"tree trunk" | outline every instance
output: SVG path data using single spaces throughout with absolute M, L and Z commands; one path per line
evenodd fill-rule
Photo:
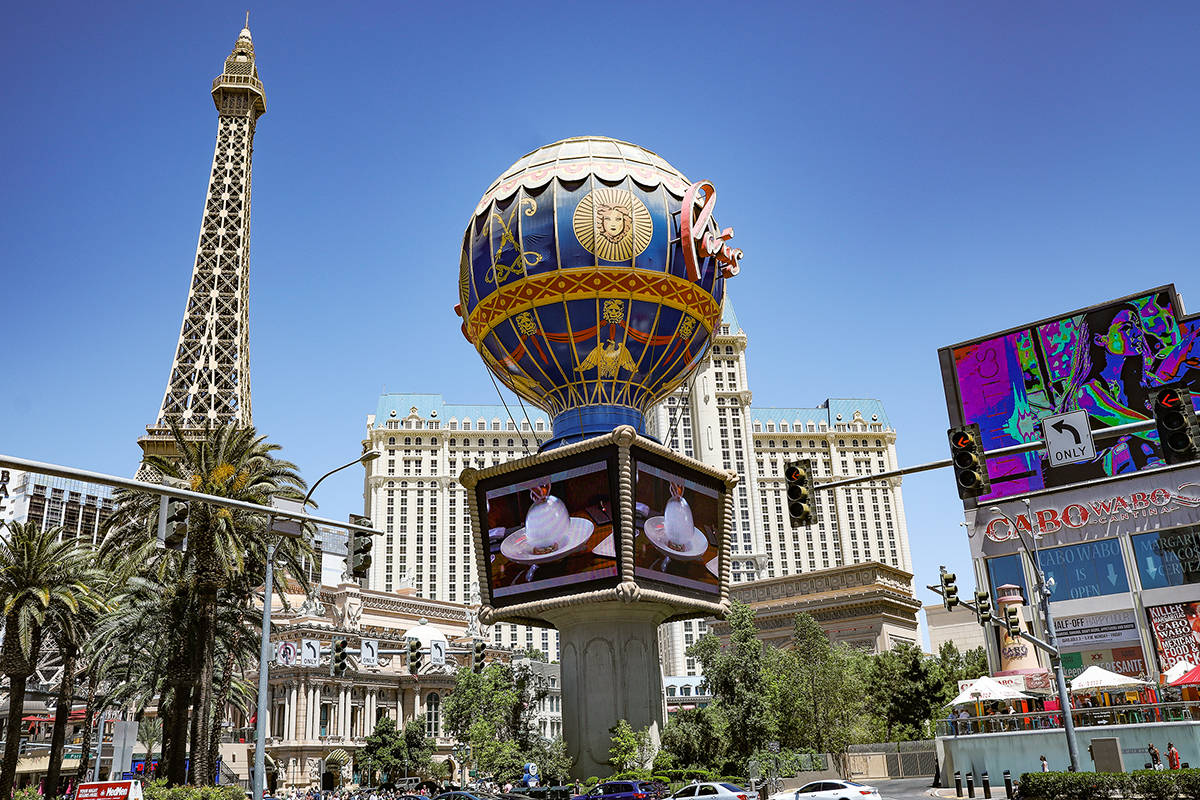
M 205 711 L 199 703 L 201 691 L 198 683 L 192 686 L 191 697 L 192 711 L 186 750 L 188 757 L 188 762 L 186 778 L 186 783 L 193 785 L 203 785 L 198 782 L 197 763 L 197 754 L 199 738 L 198 731 L 201 718 L 205 716 Z
M 214 662 L 217 592 L 214 588 L 200 592 L 200 611 L 197 637 L 200 645 L 200 667 L 197 683 L 198 694 L 195 705 L 196 724 L 191 749 L 193 782 L 197 785 L 210 785 L 213 781 L 213 764 L 209 757 L 209 744 L 213 729 L 214 703 L 213 691 L 215 666 Z
M 212 715 L 212 723 L 209 741 L 209 757 L 212 768 L 215 774 L 219 760 L 221 727 L 227 702 L 231 691 L 233 673 L 236 662 L 236 651 L 240 642 L 242 630 L 239 626 L 234 635 L 232 641 L 228 644 L 221 677 L 221 682 L 215 700 Z
M 190 683 L 180 681 L 172 683 L 169 725 L 164 724 L 164 742 L 162 763 L 166 766 L 165 777 L 171 786 L 184 785 L 187 781 L 187 742 L 190 700 L 193 688 Z M 169 729 L 170 737 L 166 737 Z
M 21 725 L 27 677 L 22 674 L 9 674 L 8 678 L 10 683 L 8 717 L 5 733 L 5 745 L 3 761 L 0 765 L 0 798 L 11 798 L 15 781 L 16 769 L 20 753 Z
M 65 731 L 73 702 L 76 659 L 76 649 L 72 644 L 60 648 L 63 665 L 63 673 L 58 690 L 56 711 L 50 749 L 50 759 L 42 795 L 46 798 L 56 798 L 59 794 L 59 780 L 65 740 Z
M 80 764 L 76 774 L 76 784 L 83 782 L 87 779 L 90 761 L 93 725 L 93 719 L 98 712 L 98 696 L 99 672 L 94 662 L 90 671 L 88 682 L 88 697 L 85 715 Z

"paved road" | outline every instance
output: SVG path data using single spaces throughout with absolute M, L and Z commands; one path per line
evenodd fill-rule
M 927 800 L 932 781 L 930 777 L 919 778 L 870 781 L 862 781 L 876 787 L 884 800 Z

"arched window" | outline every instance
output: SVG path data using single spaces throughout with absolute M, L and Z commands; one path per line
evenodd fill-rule
M 682 696 L 691 696 L 691 687 L 687 685 L 681 686 L 681 692 L 680 692 Z
M 420 446 L 422 443 L 422 438 L 420 437 L 416 437 L 415 441 L 415 445 Z
M 405 446 L 410 446 L 412 445 L 412 441 L 411 437 L 405 437 L 404 442 Z
M 452 438 L 449 441 L 449 446 L 452 447 L 456 446 L 456 439 Z
M 396 437 L 389 437 L 388 442 L 389 445 L 395 445 L 396 441 Z
M 510 449 L 514 447 L 514 439 L 509 438 L 507 441 L 507 445 Z
M 436 737 L 440 735 L 440 695 L 435 692 L 431 692 L 425 697 L 426 715 L 426 735 L 430 737 Z

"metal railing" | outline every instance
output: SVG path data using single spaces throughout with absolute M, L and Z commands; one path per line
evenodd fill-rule
M 1103 707 L 1071 709 L 1072 719 L 1076 727 L 1095 727 L 1113 725 L 1200 721 L 1200 703 L 1171 702 L 1173 703 L 1125 704 Z M 939 720 L 936 725 L 937 737 L 1059 729 L 1063 727 L 1063 713 L 1056 711 L 998 713 L 982 716 Z

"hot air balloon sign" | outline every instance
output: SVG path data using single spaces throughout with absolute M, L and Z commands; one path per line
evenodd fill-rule
M 463 238 L 456 310 L 462 320 L 462 330 L 489 368 L 508 388 L 554 416 L 554 437 L 543 449 L 588 438 L 628 425 L 643 433 L 645 410 L 690 377 L 703 359 L 720 319 L 726 280 L 738 274 L 743 251 L 730 245 L 734 229 L 718 227 L 714 217 L 716 191 L 710 181 L 691 182 L 662 158 L 636 145 L 603 137 L 581 137 L 559 141 L 524 156 L 491 185 L 478 203 Z

